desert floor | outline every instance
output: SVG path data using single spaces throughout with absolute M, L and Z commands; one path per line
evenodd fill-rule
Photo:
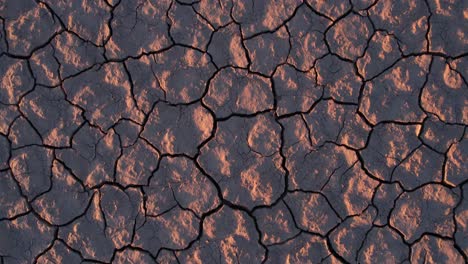
M 195 0 L 0 0 L 0 263 L 400 263 L 468 263 L 468 0 Z

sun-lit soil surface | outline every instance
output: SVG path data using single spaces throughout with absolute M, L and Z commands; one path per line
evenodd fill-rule
M 105 0 L 0 0 L 0 264 L 19 263 L 364 263 L 468 263 L 468 1 L 462 0 Z

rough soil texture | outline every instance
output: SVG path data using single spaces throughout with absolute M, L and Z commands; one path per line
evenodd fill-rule
M 468 263 L 468 0 L 103 0 L 0 0 L 0 264 L 19 263 L 454 263 Z

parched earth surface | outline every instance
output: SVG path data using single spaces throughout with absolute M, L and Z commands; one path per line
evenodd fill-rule
M 468 0 L 273 0 L 0 0 L 0 263 L 376 263 L 468 263 Z

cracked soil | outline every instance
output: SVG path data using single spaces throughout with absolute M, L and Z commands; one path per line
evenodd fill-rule
M 0 263 L 421 263 L 468 263 L 468 0 L 125 0 L 0 0 Z

